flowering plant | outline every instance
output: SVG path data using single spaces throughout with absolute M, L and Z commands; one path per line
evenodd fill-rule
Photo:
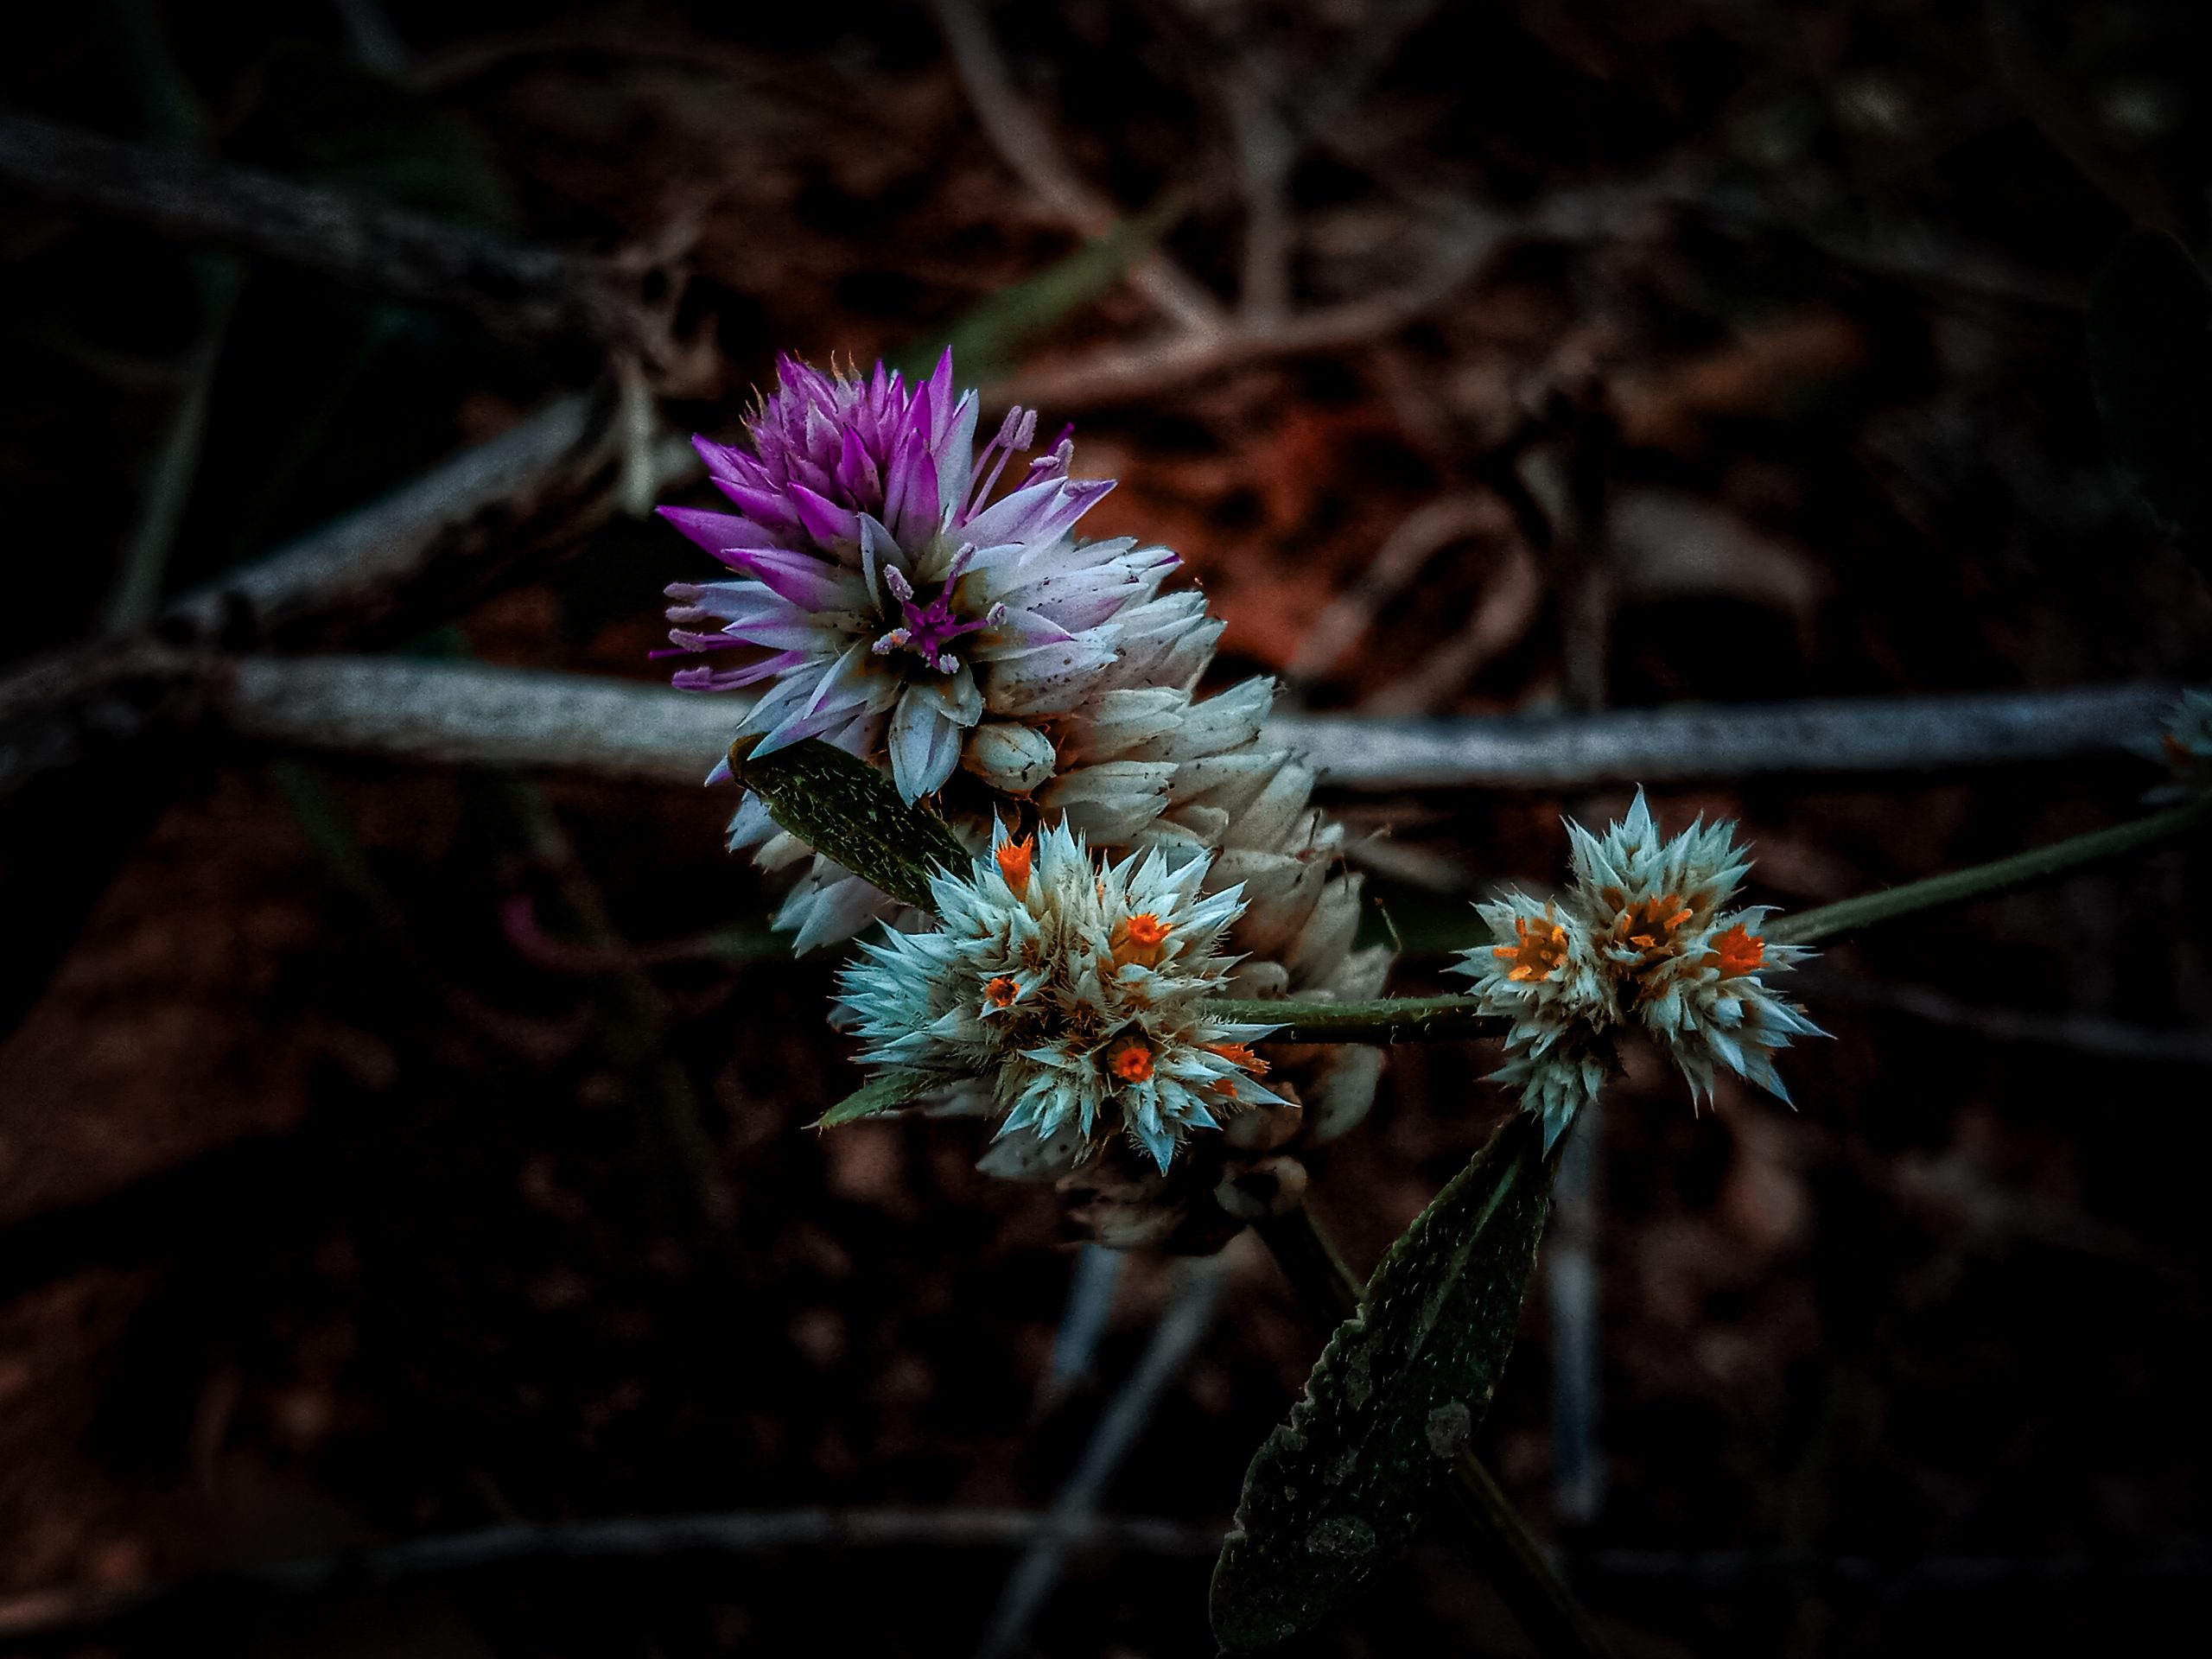
M 1663 836 L 1643 794 L 1601 835 L 1568 824 L 1568 884 L 1550 898 L 1510 892 L 1477 907 L 1491 938 L 1460 957 L 1465 996 L 1385 998 L 1389 949 L 1359 945 L 1360 878 L 1338 868 L 1344 833 L 1312 804 L 1313 772 L 1264 734 L 1274 687 L 1262 679 L 1199 696 L 1220 627 L 1198 592 L 1167 588 L 1177 556 L 1126 537 L 1083 541 L 1077 526 L 1111 481 L 1075 480 L 1065 433 L 1000 494 L 1012 458 L 1034 443 L 1035 414 L 1013 410 L 979 449 L 976 394 L 955 392 L 949 353 L 926 382 L 824 373 L 791 359 L 747 423 L 749 448 L 699 445 L 734 513 L 662 511 L 734 574 L 668 589 L 677 685 L 733 696 L 734 745 L 712 777 L 747 785 L 728 840 L 771 869 L 811 859 L 777 918 L 801 951 L 861 934 L 833 1007 L 872 1078 L 822 1123 L 904 1109 L 987 1120 L 986 1171 L 1058 1184 L 1077 1225 L 1111 1246 L 1210 1252 L 1249 1224 L 1338 1326 L 1293 1417 L 1257 1452 L 1214 1580 L 1214 1631 L 1233 1650 L 1267 1647 L 1326 1618 L 1403 1544 L 1446 1483 L 1478 1516 L 1500 1583 L 1547 1650 L 1596 1653 L 1603 1645 L 1465 1445 L 1503 1363 L 1546 1218 L 1563 1139 L 1617 1071 L 1621 1043 L 1638 1035 L 1669 1056 L 1701 1104 L 1726 1071 L 1788 1102 L 1774 1056 L 1820 1028 L 1778 986 L 1817 938 L 2051 875 L 2202 823 L 2208 702 L 2185 702 L 2168 745 L 2186 787 L 2184 805 L 2130 826 L 1788 918 L 1738 899 L 1751 862 L 1729 822 Z M 1351 1276 L 1303 1207 L 1306 1153 L 1357 1125 L 1372 1100 L 1384 1041 L 1477 1032 L 1499 1036 L 1521 1109 L 1402 1236 L 1366 1283 Z

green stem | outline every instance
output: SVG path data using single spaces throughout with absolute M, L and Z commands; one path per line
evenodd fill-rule
M 1555 1569 L 1543 1544 L 1534 1535 L 1485 1466 L 1470 1452 L 1460 1452 L 1448 1488 L 1452 1505 L 1474 1534 L 1492 1582 L 1541 1654 L 1583 1659 L 1611 1659 L 1612 1649 Z M 1264 1218 L 1254 1227 L 1271 1249 L 1308 1314 L 1325 1325 L 1338 1324 L 1357 1313 L 1365 1288 L 1311 1211 L 1301 1207 L 1287 1215 Z
M 1807 944 L 1922 912 L 2012 892 L 2177 838 L 2212 822 L 2212 795 L 2131 822 L 1983 864 L 1833 904 L 1770 922 L 1765 935 L 1777 943 Z M 1278 1027 L 1267 1040 L 1274 1042 L 1372 1043 L 1445 1039 L 1496 1034 L 1500 1017 L 1482 1013 L 1478 998 L 1468 995 L 1441 995 L 1337 1003 L 1291 1001 L 1216 1000 L 1205 1005 L 1207 1012 L 1222 1020 Z
M 1356 1002 L 1329 1003 L 1288 1001 L 1214 1001 L 1205 1004 L 1206 1013 L 1225 1020 L 1279 1027 L 1266 1040 L 1272 1042 L 1384 1043 L 1409 1039 L 1446 1039 L 1495 1033 L 1503 1027 L 1499 1015 L 1481 1014 L 1478 999 L 1468 995 L 1413 998 L 1387 998 Z
M 1768 938 L 1778 943 L 1807 944 L 1927 910 L 2008 893 L 2174 839 L 2212 820 L 2212 795 L 2117 826 L 2082 835 L 1999 860 L 1850 899 L 1777 920 L 1765 930 Z

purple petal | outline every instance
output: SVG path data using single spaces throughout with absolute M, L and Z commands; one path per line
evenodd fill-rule
M 830 545 L 858 540 L 858 518 L 852 509 L 839 505 L 804 486 L 794 484 L 790 490 L 790 501 L 803 527 L 818 542 Z

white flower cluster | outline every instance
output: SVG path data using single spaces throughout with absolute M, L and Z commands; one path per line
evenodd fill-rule
M 1508 1018 L 1507 1064 L 1494 1076 L 1521 1088 L 1522 1108 L 1542 1117 L 1548 1149 L 1614 1071 L 1614 1033 L 1637 1026 L 1662 1044 L 1689 1082 L 1694 1100 L 1709 1100 L 1719 1065 L 1789 1101 L 1771 1058 L 1797 1035 L 1825 1035 L 1764 977 L 1802 961 L 1808 950 L 1762 938 L 1767 907 L 1726 908 L 1749 868 L 1730 823 L 1699 823 L 1670 841 L 1661 838 L 1640 790 L 1627 817 L 1599 837 L 1570 823 L 1573 882 L 1560 899 L 1544 903 L 1515 893 L 1478 908 L 1498 943 L 1466 952 L 1453 971 L 1471 976 L 1485 1011 Z
M 1077 537 L 1075 525 L 1111 483 L 1072 479 L 1065 435 L 1003 497 L 992 498 L 1010 456 L 1033 442 L 1035 416 L 1015 410 L 978 452 L 975 394 L 955 395 L 949 358 L 926 383 L 827 374 L 786 359 L 778 388 L 747 423 L 751 450 L 701 442 L 712 476 L 736 513 L 663 511 L 735 576 L 671 588 L 673 653 L 696 658 L 676 683 L 746 700 L 739 731 L 762 736 L 760 750 L 814 735 L 886 768 L 909 801 L 927 796 L 972 851 L 984 849 L 1004 818 L 1039 831 L 1065 827 L 1098 855 L 1158 854 L 1162 872 L 1190 867 L 1198 893 L 1241 892 L 1227 934 L 1223 995 L 1358 1000 L 1379 994 L 1392 958 L 1385 948 L 1355 949 L 1361 879 L 1341 870 L 1342 831 L 1310 804 L 1315 775 L 1292 753 L 1261 742 L 1274 686 L 1255 678 L 1205 698 L 1196 693 L 1222 630 L 1198 591 L 1160 591 L 1179 561 L 1167 550 Z M 921 918 L 778 828 L 757 798 L 745 801 L 730 827 L 729 842 L 769 869 L 806 864 L 775 920 L 802 951 L 853 937 L 877 919 L 918 928 Z M 1341 1135 L 1366 1114 L 1381 1067 L 1379 1050 L 1338 1046 L 1287 1068 L 1271 1111 L 1243 1114 L 1216 1160 Z M 1198 1200 L 1162 1193 L 1157 1173 L 1095 1156 L 1084 1166 L 1095 1198 L 1094 1230 L 1153 1243 L 1165 1210 Z M 1084 1164 L 1084 1151 L 1036 1118 L 1001 1136 L 983 1166 L 1010 1176 L 1060 1179 Z M 999 1110 L 998 1096 L 971 1084 L 950 1090 L 951 1109 Z M 1191 1177 L 1201 1192 L 1238 1175 L 1210 1166 Z
M 1287 1103 L 1257 1080 L 1267 1068 L 1247 1046 L 1273 1027 L 1224 1021 L 1205 1013 L 1201 999 L 1220 995 L 1230 965 L 1217 947 L 1243 906 L 1237 889 L 1204 893 L 1205 858 L 1174 863 L 1157 851 L 1095 865 L 1084 839 L 1061 825 L 1016 840 L 1002 826 L 968 879 L 941 873 L 931 882 L 940 924 L 933 931 L 887 934 L 844 971 L 840 988 L 869 1066 L 932 1086 L 974 1082 L 989 1093 L 1000 1136 L 1034 1135 L 1071 1165 L 1085 1161 L 1117 1129 L 1164 1173 L 1189 1131 L 1217 1128 L 1235 1113 Z

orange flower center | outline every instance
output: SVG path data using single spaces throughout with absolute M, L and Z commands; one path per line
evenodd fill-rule
M 1694 907 L 1685 905 L 1680 894 L 1667 894 L 1623 906 L 1613 929 L 1615 937 L 1637 947 L 1648 959 L 1671 954 L 1675 948 L 1675 934 L 1694 915 Z
M 986 986 L 986 995 L 994 1005 L 1001 1008 L 1007 1007 L 1019 995 L 1019 984 L 1012 976 L 999 976 L 992 978 Z
M 1140 962 L 1147 967 L 1155 965 L 1171 930 L 1153 912 L 1133 915 L 1116 926 L 1113 939 L 1115 960 L 1120 963 Z
M 1116 1045 L 1108 1059 L 1109 1070 L 1123 1082 L 1140 1083 L 1148 1080 L 1154 1075 L 1154 1058 L 1152 1049 L 1140 1039 L 1127 1039 Z
M 995 850 L 995 858 L 1002 874 L 1017 896 L 1025 896 L 1031 874 L 1034 849 L 1034 839 L 1033 836 L 1002 843 Z
M 1738 977 L 1755 972 L 1764 964 L 1766 944 L 1761 937 L 1750 933 L 1745 925 L 1738 924 L 1714 939 L 1714 956 L 1722 978 Z
M 1517 944 L 1494 947 L 1493 957 L 1515 963 L 1507 977 L 1513 982 L 1544 982 L 1563 964 L 1567 950 L 1567 931 L 1556 921 L 1551 907 L 1548 906 L 1545 918 L 1532 925 L 1531 919 L 1519 916 L 1515 918 Z

